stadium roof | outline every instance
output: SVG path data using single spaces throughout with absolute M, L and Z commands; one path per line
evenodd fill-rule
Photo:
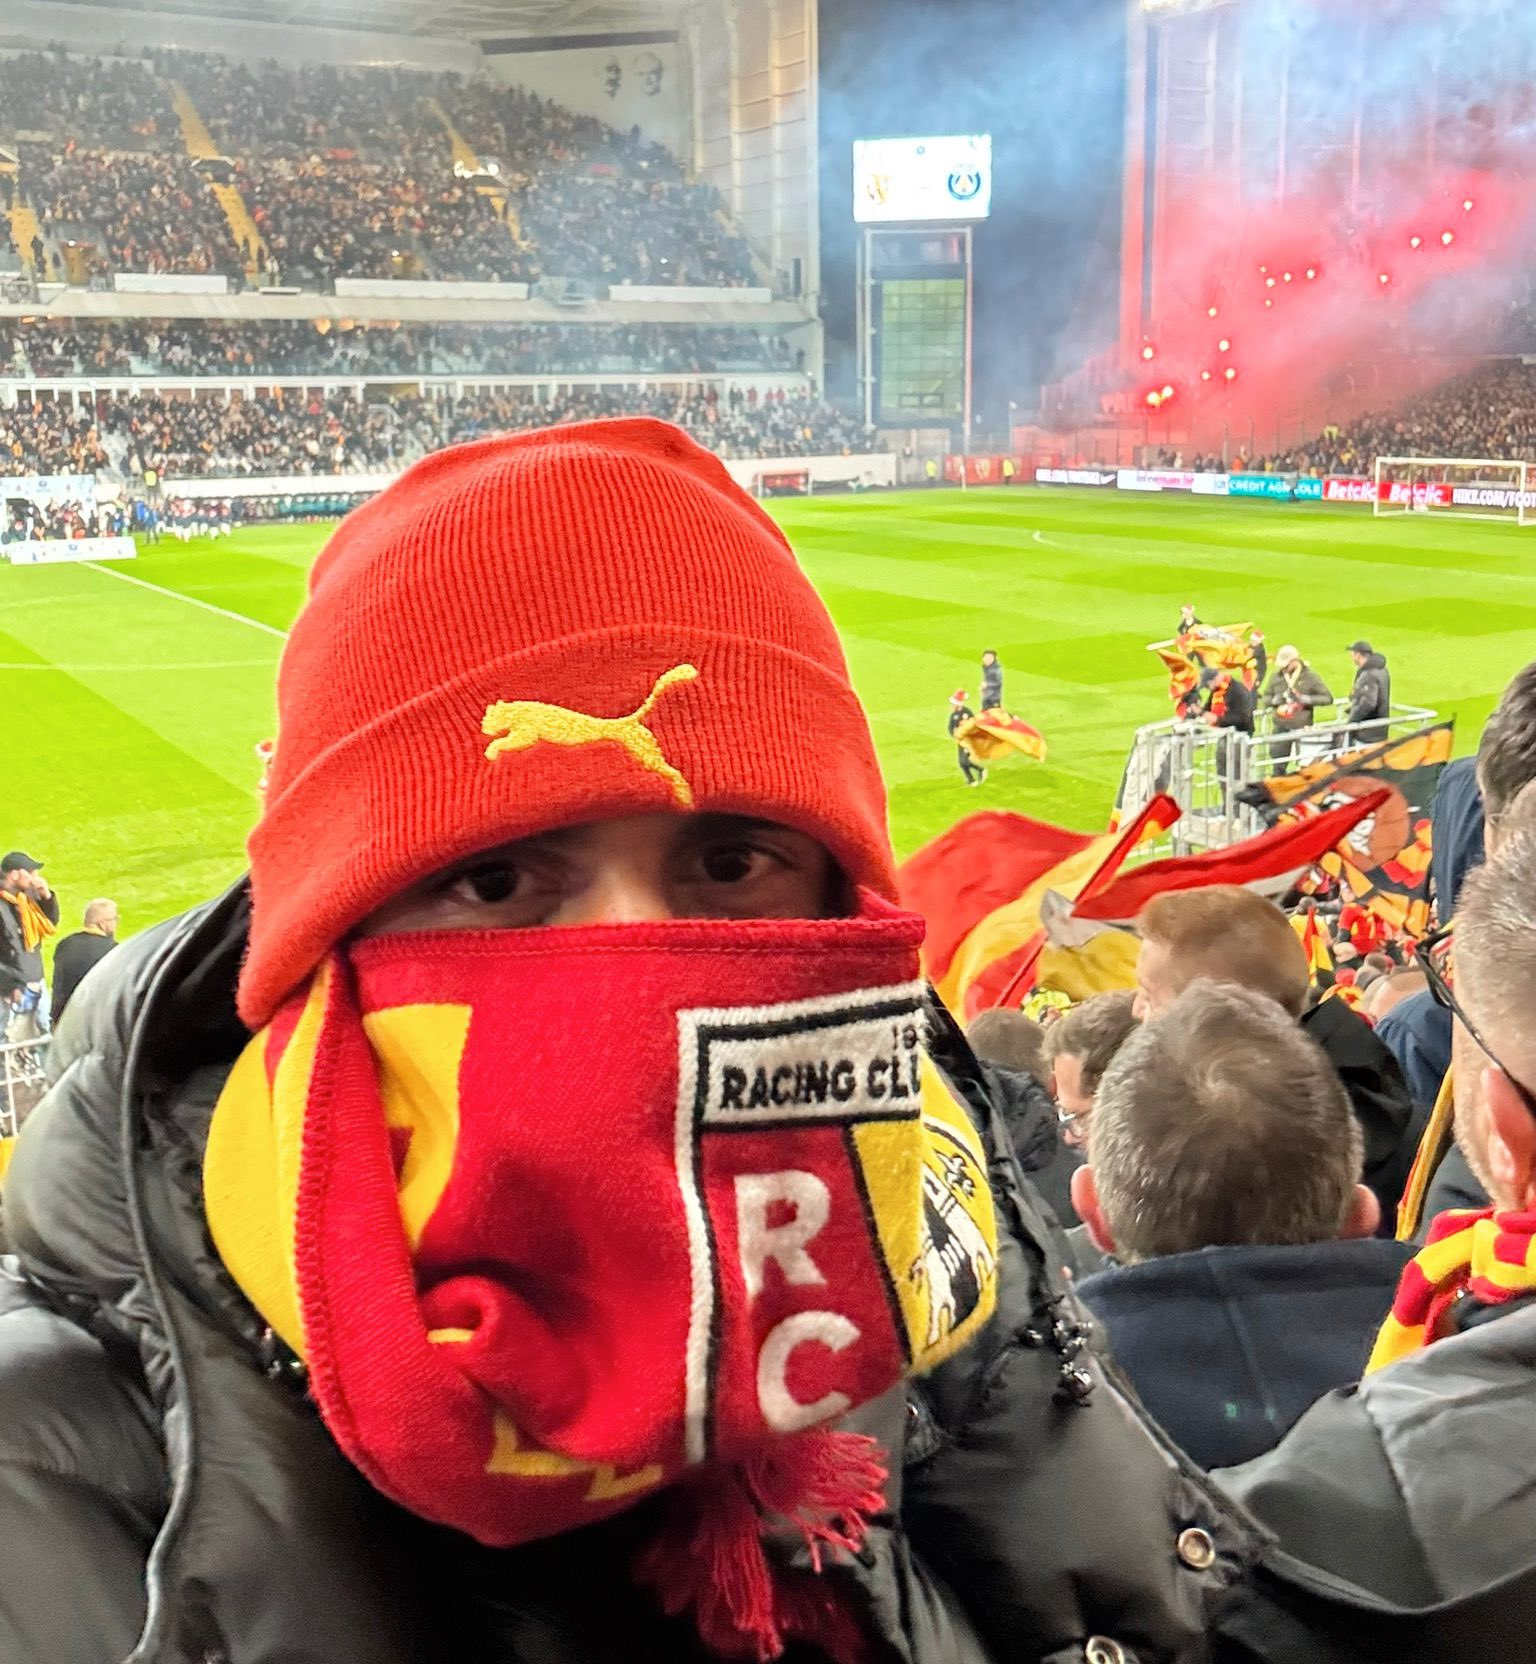
M 680 21 L 684 0 L 153 0 L 154 12 L 256 22 L 462 38 L 588 36 L 608 33 L 676 29 Z M 84 0 L 112 11 L 145 10 L 143 0 Z

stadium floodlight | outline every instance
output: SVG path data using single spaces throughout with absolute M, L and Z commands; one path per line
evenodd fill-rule
M 1524 461 L 1441 458 L 1382 458 L 1376 459 L 1373 513 L 1378 518 L 1420 513 L 1445 518 L 1506 520 L 1524 528 L 1536 524 L 1536 464 Z

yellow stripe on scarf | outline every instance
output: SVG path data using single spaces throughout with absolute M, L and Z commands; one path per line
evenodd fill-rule
M 219 1257 L 249 1300 L 296 1356 L 306 1357 L 295 1260 L 297 1199 L 305 1113 L 312 1070 L 333 973 L 328 961 L 315 978 L 301 1017 L 268 1088 L 266 1052 L 270 1034 L 264 1030 L 247 1045 L 229 1076 L 213 1113 L 203 1167 L 205 1213 Z
M 1443 1080 L 1429 1121 L 1422 1136 L 1398 1209 L 1396 1237 L 1400 1242 L 1411 1242 L 1417 1239 L 1428 1189 L 1451 1140 L 1454 1110 L 1453 1072 L 1448 1069 Z
M 30 895 L 19 892 L 0 892 L 0 896 L 17 910 L 21 926 L 24 950 L 28 952 L 35 951 L 44 940 L 55 933 L 56 926 Z

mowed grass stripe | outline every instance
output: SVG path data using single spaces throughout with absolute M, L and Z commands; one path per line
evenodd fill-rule
M 772 505 L 839 625 L 889 781 L 893 834 L 903 855 L 969 811 L 1002 806 L 1088 830 L 1103 827 L 1135 727 L 1167 716 L 1166 676 L 1144 644 L 1168 636 L 1186 599 L 1210 622 L 1257 621 L 1273 648 L 1294 640 L 1339 694 L 1353 675 L 1344 647 L 1362 633 L 1390 655 L 1399 699 L 1458 713 L 1465 751 L 1509 676 L 1536 655 L 1536 544 L 1514 527 L 1409 519 L 1379 521 L 1347 509 L 1017 489 L 785 501 Z M 172 593 L 159 596 L 75 567 L 0 569 L 0 666 L 0 689 L 30 742 L 13 747 L 0 843 L 36 844 L 71 904 L 101 890 L 119 895 L 132 927 L 207 896 L 242 868 L 242 841 L 256 812 L 254 742 L 272 732 L 272 674 L 281 644 L 275 636 L 176 600 L 179 593 L 286 631 L 302 600 L 307 573 L 328 526 L 246 528 L 227 540 L 148 548 L 128 570 Z M 1049 762 L 1002 764 L 977 791 L 964 788 L 945 727 L 951 690 L 975 691 L 984 646 L 1003 655 L 1010 706 L 1047 735 Z

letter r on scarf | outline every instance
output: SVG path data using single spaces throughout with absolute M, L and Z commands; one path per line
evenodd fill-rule
M 749 1299 L 756 1299 L 763 1287 L 766 1262 L 776 1260 L 786 1281 L 793 1286 L 822 1285 L 826 1279 L 805 1249 L 827 1224 L 831 1203 L 830 1192 L 821 1179 L 808 1172 L 791 1170 L 772 1174 L 743 1174 L 736 1177 L 738 1242 L 743 1275 Z M 776 1204 L 792 1207 L 792 1216 L 777 1224 L 770 1223 L 770 1214 Z

